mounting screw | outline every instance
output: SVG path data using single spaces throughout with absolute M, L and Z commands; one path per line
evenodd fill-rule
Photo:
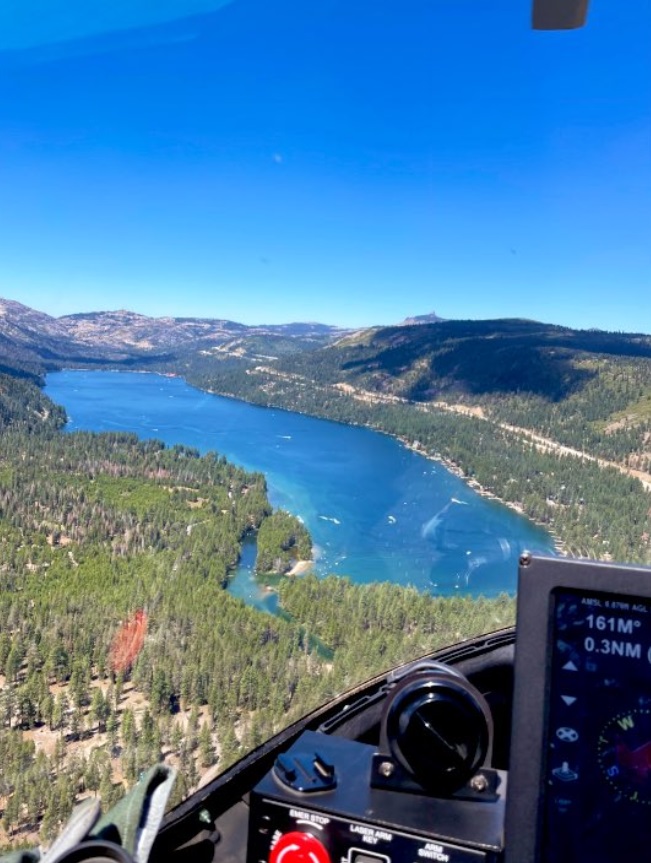
M 198 815 L 198 819 L 201 823 L 209 825 L 213 823 L 213 819 L 210 813 L 207 809 L 204 808 L 199 811 Z
M 394 764 L 388 761 L 380 763 L 378 770 L 381 776 L 388 778 L 392 776 L 394 772 L 395 768 Z
M 473 776 L 469 783 L 472 790 L 479 793 L 483 792 L 487 789 L 488 785 L 488 781 L 483 774 L 478 774 Z
M 529 566 L 532 561 L 532 556 L 530 551 L 524 551 L 520 556 L 519 560 L 520 566 L 525 567 Z

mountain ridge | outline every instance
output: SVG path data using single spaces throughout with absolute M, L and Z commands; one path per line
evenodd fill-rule
M 63 363 L 140 362 L 169 361 L 178 350 L 219 348 L 235 339 L 297 340 L 301 347 L 320 346 L 348 333 L 347 329 L 314 322 L 301 322 L 273 325 L 247 325 L 225 319 L 189 317 L 152 317 L 124 309 L 81 313 L 55 317 L 33 309 L 15 300 L 0 298 L 0 359 L 11 367 L 42 373 Z M 246 356 L 246 347 L 240 344 L 237 349 Z
M 535 396 L 559 403 L 581 389 L 598 375 L 604 356 L 616 363 L 644 363 L 645 370 L 651 357 L 651 336 L 584 330 L 516 318 L 488 320 L 442 320 L 434 313 L 405 319 L 413 323 L 353 330 L 312 322 L 251 326 L 220 318 L 152 317 L 127 310 L 85 312 L 56 318 L 12 300 L 0 299 L 0 366 L 41 374 L 64 365 L 118 366 L 172 372 L 190 376 L 200 368 L 218 375 L 223 368 L 245 369 L 258 362 L 272 363 L 277 371 L 322 383 L 350 385 L 418 402 L 441 398 L 482 399 L 485 395 Z

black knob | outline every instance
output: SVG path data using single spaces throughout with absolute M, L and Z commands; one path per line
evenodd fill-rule
M 387 743 L 392 756 L 411 774 L 421 787 L 433 794 L 444 795 L 452 793 L 462 787 L 484 762 L 488 749 L 490 737 L 490 718 L 484 698 L 465 678 L 444 672 L 431 672 L 423 671 L 403 680 L 392 696 L 385 715 L 384 728 Z

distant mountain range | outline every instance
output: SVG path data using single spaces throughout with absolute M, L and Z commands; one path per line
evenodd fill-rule
M 174 349 L 195 342 L 208 341 L 221 343 L 228 340 L 250 336 L 279 336 L 289 338 L 314 339 L 320 343 L 336 338 L 350 331 L 318 323 L 296 323 L 250 326 L 224 319 L 182 318 L 166 317 L 154 318 L 128 311 L 121 310 L 70 315 L 56 319 L 70 336 L 81 343 L 113 349 L 155 351 Z
M 297 350 L 320 347 L 346 335 L 350 330 L 317 323 L 291 323 L 279 325 L 250 326 L 222 319 L 151 317 L 124 310 L 76 314 L 56 318 L 14 301 L 0 298 L 0 362 L 12 367 L 41 371 L 68 363 L 99 363 L 128 362 L 132 365 L 139 361 L 166 360 L 181 352 L 223 349 L 246 357 L 248 341 L 255 340 L 257 351 L 278 347 L 277 353 L 285 354 L 290 346 Z
M 417 401 L 464 396 L 476 398 L 486 394 L 535 394 L 556 401 L 583 387 L 596 373 L 595 356 L 616 358 L 627 363 L 651 359 L 651 336 L 578 330 L 528 320 L 444 321 L 434 313 L 406 318 L 401 325 L 351 330 L 315 323 L 249 326 L 224 319 L 151 317 L 124 310 L 77 314 L 55 318 L 11 300 L 0 299 L 0 371 L 36 375 L 65 366 L 116 367 L 177 373 L 194 380 L 214 381 L 216 375 L 240 374 L 240 383 L 253 372 L 264 381 L 270 377 L 343 385 Z

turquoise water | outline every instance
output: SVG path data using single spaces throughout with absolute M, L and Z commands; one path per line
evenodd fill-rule
M 442 466 L 410 451 L 392 438 L 376 432 L 211 395 L 191 387 L 180 379 L 140 373 L 67 371 L 48 374 L 45 393 L 65 407 L 70 418 L 68 430 L 127 430 L 171 444 L 182 443 L 204 451 L 215 450 L 231 461 L 266 475 L 273 506 L 285 508 L 302 518 L 315 540 L 318 575 L 333 573 L 350 576 L 357 583 L 386 580 L 439 594 L 463 593 L 489 596 L 515 590 L 518 556 L 522 550 L 551 552 L 554 544 L 548 534 L 508 508 L 478 495 Z M 254 603 L 268 608 L 273 599 L 255 584 L 249 550 L 231 591 Z

